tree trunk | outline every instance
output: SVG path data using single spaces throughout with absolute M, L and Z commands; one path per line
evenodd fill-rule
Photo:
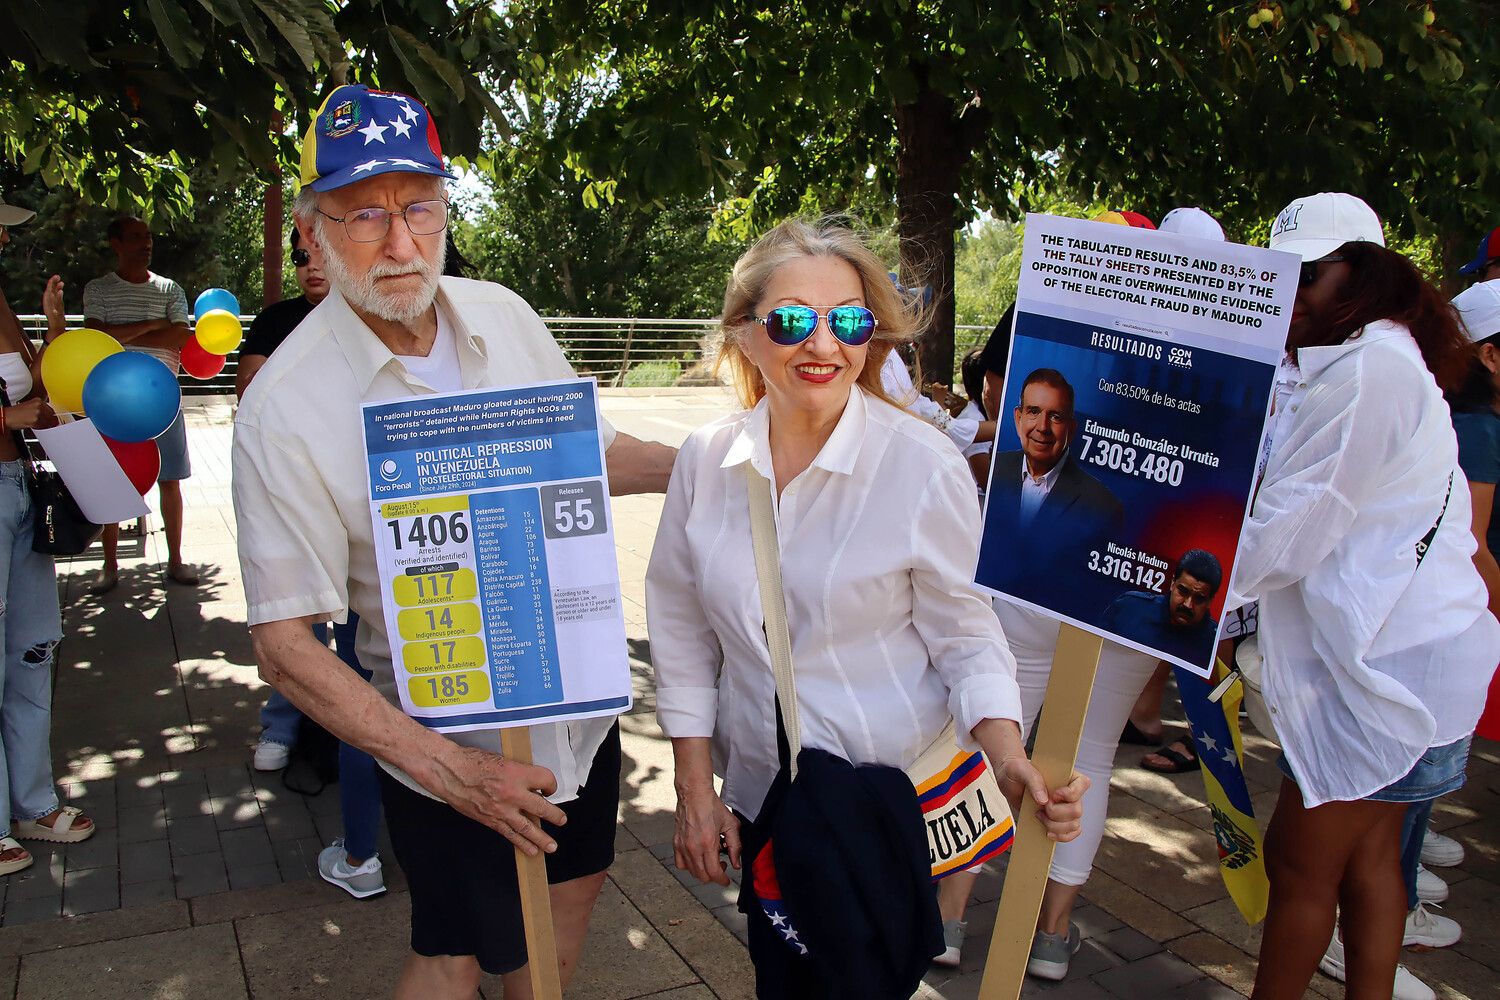
M 955 266 L 956 198 L 962 167 L 969 153 L 953 100 L 923 85 L 915 102 L 894 107 L 897 130 L 897 227 L 901 245 L 901 282 L 909 287 L 923 286 L 930 291 L 930 322 L 917 348 L 924 380 L 952 385 L 954 365 L 955 304 L 953 294 Z
M 268 184 L 264 204 L 263 229 L 263 309 L 282 300 L 283 270 L 282 232 L 284 221 L 284 202 L 281 171 L 278 163 Z M 280 134 L 283 127 L 282 115 L 278 112 L 274 115 L 272 124 L 273 134 Z
M 279 175 L 267 186 L 264 204 L 263 247 L 263 309 L 282 300 L 283 271 L 282 234 L 284 216 L 283 193 Z

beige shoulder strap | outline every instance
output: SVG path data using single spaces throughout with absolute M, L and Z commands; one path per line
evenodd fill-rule
M 765 630 L 790 753 L 791 777 L 796 777 L 798 755 L 801 749 L 800 724 L 780 567 L 780 558 L 770 482 L 747 461 L 744 465 L 747 483 L 753 544 Z

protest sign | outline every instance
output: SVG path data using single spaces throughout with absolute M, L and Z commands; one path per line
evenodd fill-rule
M 1027 221 L 1014 329 L 988 490 L 976 582 L 997 595 L 1206 676 L 1211 671 L 1218 623 L 1251 493 L 1262 435 L 1297 287 L 1298 258 L 1274 251 L 1094 222 L 1033 215 Z
M 631 689 L 596 386 L 590 378 L 369 403 L 364 406 L 365 444 L 378 572 L 399 697 L 406 713 L 427 727 L 446 732 L 501 728 L 501 754 L 520 763 L 532 762 L 529 723 L 621 714 L 631 707 Z M 542 1000 L 560 1000 L 561 992 L 545 858 L 515 851 L 532 994 Z
M 582 379 L 365 404 L 365 440 L 377 563 L 401 704 L 406 713 L 434 730 L 454 732 L 623 713 L 632 699 L 595 385 Z

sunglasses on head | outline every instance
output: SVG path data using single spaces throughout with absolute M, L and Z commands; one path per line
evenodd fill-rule
M 291 260 L 295 267 L 303 267 L 308 265 L 312 259 L 309 250 L 298 248 L 292 251 L 291 256 Z
M 1312 284 L 1318 279 L 1319 265 L 1323 263 L 1341 262 L 1346 259 L 1340 255 L 1330 255 L 1313 261 L 1306 261 L 1301 264 L 1299 276 L 1299 285 L 1304 287 Z
M 790 305 L 773 308 L 765 317 L 752 317 L 755 321 L 764 325 L 770 339 L 780 346 L 794 346 L 808 339 L 816 330 L 820 319 L 826 319 L 830 331 L 839 341 L 848 346 L 860 346 L 870 342 L 878 323 L 872 311 L 865 307 L 848 305 L 833 307 L 824 313 L 807 306 Z

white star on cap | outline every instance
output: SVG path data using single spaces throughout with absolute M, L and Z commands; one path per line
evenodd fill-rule
M 385 142 L 383 134 L 389 127 L 380 125 L 372 120 L 365 128 L 357 130 L 365 136 L 365 146 L 374 141 L 378 141 L 384 144 Z
M 414 122 L 418 121 L 419 115 L 410 104 L 403 101 L 404 112 L 405 116 L 409 121 Z
M 371 170 L 386 161 L 379 159 L 375 159 L 362 163 L 353 169 L 352 174 L 357 174 Z
M 412 125 L 406 121 L 398 118 L 387 123 L 389 127 L 395 130 L 401 138 L 408 138 Z
M 392 165 L 403 165 L 422 170 L 428 169 L 429 165 L 414 160 L 402 158 L 394 158 L 389 161 Z

